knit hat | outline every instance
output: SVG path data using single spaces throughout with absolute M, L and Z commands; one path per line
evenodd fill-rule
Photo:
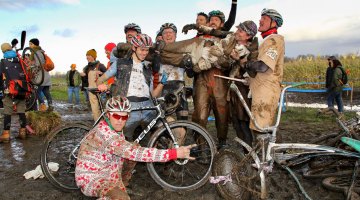
M 74 68 L 75 69 L 76 68 L 76 64 L 71 64 L 71 68 L 73 69 Z
M 107 45 L 106 43 L 105 49 L 106 51 L 110 51 L 110 53 L 115 46 L 116 48 L 116 44 L 114 43 L 108 43 Z
M 40 43 L 38 39 L 36 38 L 34 38 L 29 41 L 30 42 L 35 45 L 38 46 L 39 46 L 39 42 Z
M 97 53 L 95 49 L 90 49 L 92 50 L 88 50 L 86 54 L 86 56 L 90 55 L 91 56 L 95 59 L 97 58 Z
M 7 51 L 10 51 L 12 49 L 10 44 L 8 43 L 3 43 L 1 46 L 1 50 L 3 53 Z

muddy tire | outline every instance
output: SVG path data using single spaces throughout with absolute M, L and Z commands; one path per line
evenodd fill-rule
M 186 146 L 192 144 L 197 144 L 197 147 L 192 148 L 190 152 L 190 156 L 197 158 L 192 161 L 188 160 L 183 163 L 178 162 L 184 162 L 183 159 L 162 163 L 157 162 L 153 163 L 148 163 L 147 166 L 149 172 L 154 181 L 168 191 L 187 191 L 194 190 L 204 185 L 208 180 L 211 174 L 211 169 L 216 151 L 216 148 L 213 140 L 207 131 L 197 124 L 189 121 L 175 121 L 168 124 L 173 133 L 180 129 L 185 129 L 186 131 L 184 139 L 180 146 Z M 164 126 L 153 134 L 148 143 L 148 147 L 163 149 L 173 148 L 173 142 Z
M 346 175 L 351 174 L 354 167 L 354 160 L 348 158 L 344 159 L 338 158 L 340 157 L 328 156 L 324 156 L 320 157 L 317 157 L 312 159 L 309 163 L 309 169 L 303 173 L 303 177 L 310 179 L 325 178 L 333 176 L 342 176 Z
M 58 126 L 50 133 L 46 137 L 42 147 L 41 154 L 41 167 L 44 174 L 48 181 L 57 188 L 65 192 L 68 192 L 79 189 L 78 188 L 75 182 L 75 173 L 76 158 L 78 150 L 74 151 L 80 144 L 81 139 L 88 133 L 91 128 L 83 124 L 75 123 L 71 123 Z M 52 172 L 48 166 L 49 162 L 59 163 L 59 170 L 56 172 Z
M 39 65 L 35 64 L 31 66 L 28 66 L 26 67 L 27 73 L 29 77 L 32 84 L 35 85 L 39 86 L 43 83 L 44 79 L 44 70 L 42 64 L 40 63 Z M 25 59 L 25 58 L 28 54 L 33 55 L 35 60 L 40 61 L 40 59 L 33 49 L 29 48 L 31 47 L 27 47 L 23 50 L 22 54 L 22 58 Z
M 213 176 L 222 176 L 226 175 L 231 174 L 232 182 L 220 183 L 216 184 L 216 189 L 224 199 L 230 200 L 237 199 L 247 200 L 254 196 L 251 191 L 254 191 L 255 182 L 257 181 L 256 173 L 255 169 L 251 167 L 252 159 L 249 155 L 245 157 L 243 153 L 238 150 L 232 149 L 223 149 L 216 155 L 213 167 Z
M 26 101 L 26 110 L 24 111 L 29 111 L 33 109 L 34 104 L 36 103 L 37 97 L 37 89 L 36 89 L 32 87 L 31 94 L 27 97 L 26 97 L 25 101 L 26 99 L 25 103 Z
M 333 177 L 329 177 L 325 179 L 322 181 L 322 185 L 326 188 L 333 191 L 342 192 L 346 193 L 348 190 L 350 186 L 351 182 L 351 175 L 347 175 L 349 176 Z M 355 182 L 354 189 L 353 187 L 353 192 L 360 193 L 360 181 L 358 178 Z

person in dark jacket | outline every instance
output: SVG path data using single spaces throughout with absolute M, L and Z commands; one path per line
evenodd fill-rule
M 51 92 L 50 94 L 51 81 L 51 77 L 49 72 L 45 70 L 44 71 L 44 79 L 42 83 L 38 88 L 37 93 L 38 100 L 39 102 L 39 110 L 42 111 L 47 111 L 45 110 L 51 111 L 53 110 L 52 99 Z M 32 48 L 37 56 L 31 55 L 30 54 L 30 59 L 31 61 L 37 63 L 41 63 L 43 66 L 45 63 L 45 58 L 44 53 L 45 51 L 41 48 L 40 43 L 40 41 L 36 38 L 34 38 L 29 41 L 29 47 Z M 45 95 L 48 104 L 48 108 L 46 107 L 44 97 Z M 39 60 L 36 59 L 39 58 Z
M 334 107 L 334 101 L 336 101 L 338 107 L 338 111 L 341 115 L 343 112 L 343 106 L 342 95 L 343 83 L 341 82 L 342 76 L 342 70 L 340 69 L 342 66 L 341 62 L 334 56 L 330 56 L 328 59 L 330 70 L 329 68 L 327 69 L 326 80 L 326 85 L 328 92 L 327 105 L 328 103 L 328 109 L 333 109 Z
M 97 53 L 95 49 L 89 49 L 86 54 L 86 58 L 88 62 L 88 65 L 84 67 L 83 71 L 80 75 L 84 77 L 85 77 L 87 87 L 92 88 L 97 88 L 96 81 L 100 74 L 104 73 L 108 69 L 106 69 L 105 65 L 96 60 L 97 56 Z M 95 94 L 89 93 L 88 92 L 93 118 L 95 122 L 99 118 L 101 114 L 99 103 L 97 98 Z
M 68 71 L 66 75 L 66 81 L 68 88 L 68 103 L 71 104 L 72 104 L 72 99 L 73 93 L 75 96 L 75 105 L 79 105 L 80 103 L 80 97 L 79 93 L 81 81 L 81 77 L 79 72 L 76 69 L 76 64 L 72 64 L 71 66 L 71 70 Z
M 25 107 L 26 109 L 25 102 L 25 96 L 21 95 L 15 95 L 11 93 L 10 86 L 10 82 L 14 82 L 16 80 L 26 83 L 26 77 L 22 67 L 15 51 L 11 47 L 10 43 L 4 43 L 1 45 L 1 49 L 4 55 L 4 59 L 1 59 L 0 70 L 0 75 L 5 77 L 4 86 L 4 96 L 2 100 L 4 107 L 4 120 L 3 122 L 4 126 L 2 134 L 0 137 L 0 142 L 10 142 L 10 136 L 11 116 L 14 111 L 19 115 L 20 124 L 20 128 L 18 137 L 21 139 L 26 139 L 26 124 Z

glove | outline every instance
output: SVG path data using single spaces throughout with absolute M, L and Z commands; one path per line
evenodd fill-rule
M 182 32 L 185 34 L 187 34 L 189 30 L 197 30 L 198 28 L 197 24 L 188 24 L 183 27 Z
M 259 42 L 258 43 L 258 38 L 256 37 L 254 37 L 251 43 L 247 48 L 250 52 L 252 52 L 258 50 Z
M 214 29 L 211 27 L 206 26 L 202 25 L 200 25 L 197 30 L 200 32 L 201 32 L 205 34 L 211 34 L 211 33 Z
M 168 75 L 166 72 L 163 72 L 160 82 L 161 84 L 165 85 L 167 83 Z
M 253 62 L 250 61 L 245 64 L 245 69 L 248 74 L 251 78 L 255 78 L 255 77 L 257 73 L 257 71 L 253 68 L 250 67 Z

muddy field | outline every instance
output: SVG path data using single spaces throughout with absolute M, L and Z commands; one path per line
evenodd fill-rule
M 34 180 L 30 179 L 26 180 L 23 176 L 24 173 L 35 168 L 40 163 L 40 150 L 43 138 L 37 136 L 33 136 L 24 141 L 13 138 L 9 144 L 0 144 L 0 199 L 59 199 L 93 199 L 83 196 L 80 192 L 64 193 L 54 188 L 45 178 Z M 196 199 L 213 200 L 222 199 L 217 193 L 214 186 L 209 183 L 196 191 L 184 192 L 169 192 L 165 191 L 153 181 L 148 173 L 144 164 L 138 164 L 134 175 L 130 185 L 135 194 L 130 195 L 132 199 Z M 336 124 L 326 124 L 320 127 L 316 125 L 299 121 L 291 124 L 282 123 L 280 127 L 284 142 L 296 141 L 301 142 L 305 142 L 311 138 L 317 137 L 323 134 L 337 129 Z M 275 167 L 273 172 L 270 176 L 270 181 L 271 185 L 269 199 L 305 199 L 298 189 L 296 184 L 285 171 L 278 167 Z M 329 191 L 321 187 L 320 180 L 305 180 L 301 178 L 301 168 L 295 170 L 305 188 L 313 199 L 322 199 L 326 200 L 345 199 L 342 194 Z M 62 116 L 64 120 L 71 121 L 77 120 L 90 121 L 91 117 L 88 110 L 81 108 L 75 111 L 69 111 L 64 104 L 57 103 L 55 108 Z M 209 124 L 211 134 L 215 137 L 214 123 L 212 120 Z M 12 129 L 12 138 L 16 133 L 18 129 L 18 124 L 14 123 Z M 229 142 L 235 137 L 234 131 L 230 127 L 229 136 Z M 317 97 L 317 101 L 325 101 L 321 95 Z M 302 98 L 290 97 L 294 101 Z M 12 121 L 16 121 L 16 115 Z M 230 145 L 235 146 L 232 141 Z

